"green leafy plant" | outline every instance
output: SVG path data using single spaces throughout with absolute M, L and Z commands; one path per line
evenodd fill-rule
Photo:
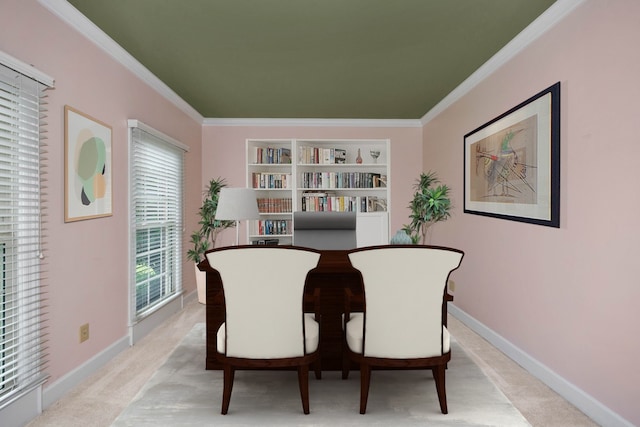
M 438 185 L 439 181 L 435 173 L 430 171 L 426 173 L 422 173 L 414 186 L 416 191 L 412 200 L 409 206 L 411 213 L 409 217 L 411 221 L 410 224 L 403 226 L 403 230 L 410 236 L 414 244 L 425 244 L 427 237 L 427 233 L 430 227 L 437 222 L 444 221 L 450 217 L 451 202 L 448 196 L 450 189 L 447 185 Z
M 219 195 L 221 189 L 227 185 L 223 178 L 215 178 L 210 180 L 203 193 L 203 203 L 199 210 L 200 222 L 200 229 L 192 233 L 191 238 L 191 243 L 194 248 L 187 250 L 187 258 L 197 263 L 202 260 L 206 251 L 210 248 L 215 247 L 215 243 L 218 235 L 222 230 L 234 227 L 235 221 L 226 221 L 216 220 L 215 217 L 218 205 Z

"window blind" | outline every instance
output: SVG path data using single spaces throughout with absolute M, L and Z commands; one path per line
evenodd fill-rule
M 41 173 L 46 166 L 42 160 L 45 108 L 45 85 L 8 66 L 0 64 L 0 292 L 0 409 L 46 380 L 43 370 L 46 364 L 46 344 L 43 331 L 43 294 L 40 283 L 42 259 L 41 201 L 44 195 L 41 189 Z
M 131 292 L 130 297 L 132 324 L 149 314 L 168 300 L 182 292 L 182 243 L 183 221 L 183 168 L 184 146 L 161 133 L 139 122 L 131 120 L 130 124 L 131 138 L 131 222 L 132 226 L 131 243 Z

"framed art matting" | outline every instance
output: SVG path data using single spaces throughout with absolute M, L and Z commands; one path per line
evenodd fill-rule
M 69 106 L 65 106 L 65 149 L 65 222 L 69 222 L 108 216 L 112 216 L 112 128 L 108 125 L 85 114 Z
M 559 228 L 560 175 L 560 83 L 558 82 L 515 107 L 464 136 L 464 213 L 475 214 Z

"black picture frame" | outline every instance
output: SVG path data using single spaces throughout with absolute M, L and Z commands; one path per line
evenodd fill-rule
M 464 135 L 464 213 L 472 214 L 559 228 L 560 224 L 560 81 L 474 130 Z

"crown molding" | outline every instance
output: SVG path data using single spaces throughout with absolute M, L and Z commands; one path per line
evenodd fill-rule
M 173 104 L 187 115 L 199 123 L 203 122 L 203 116 L 199 113 L 138 61 L 85 16 L 69 3 L 65 0 L 37 0 L 47 9 L 100 48 L 142 80 L 145 83 Z
M 304 119 L 288 118 L 279 119 L 261 118 L 206 118 L 203 122 L 203 126 L 255 126 L 274 127 L 278 126 L 287 127 L 368 127 L 366 128 L 383 127 L 423 127 L 421 121 L 417 119 L 412 120 L 408 119 L 312 119 L 308 118 Z
M 420 119 L 423 126 L 469 92 L 480 83 L 545 33 L 562 20 L 576 8 L 586 1 L 584 0 L 558 0 L 500 50 L 437 104 Z

